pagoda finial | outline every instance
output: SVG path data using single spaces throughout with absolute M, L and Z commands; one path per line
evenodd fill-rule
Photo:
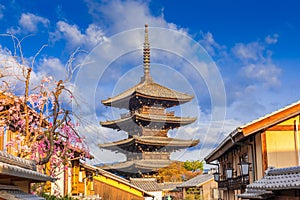
M 143 53 L 144 70 L 144 74 L 143 81 L 151 81 L 152 79 L 150 75 L 150 45 L 148 39 L 148 26 L 149 25 L 145 24 L 145 37 Z

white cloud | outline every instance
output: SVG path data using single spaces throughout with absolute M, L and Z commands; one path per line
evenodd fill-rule
M 246 44 L 240 43 L 236 44 L 232 49 L 234 55 L 238 58 L 243 61 L 245 60 L 249 61 L 248 60 L 258 61 L 257 60 L 263 59 L 263 51 L 265 50 L 265 46 L 261 44 L 258 42 L 253 42 Z
M 232 49 L 233 55 L 241 61 L 240 76 L 246 78 L 245 83 L 247 83 L 247 80 L 253 81 L 257 81 L 267 88 L 275 88 L 281 85 L 280 79 L 281 71 L 280 67 L 274 64 L 272 60 L 272 52 L 268 49 L 269 45 L 277 43 L 278 34 L 275 34 L 271 36 L 270 35 L 266 37 L 264 42 L 258 41 L 247 43 L 248 44 L 240 43 L 236 44 Z
M 3 12 L 5 10 L 5 6 L 1 4 L 0 5 L 0 19 L 2 19 L 4 15 Z
M 87 0 L 89 11 L 94 17 L 96 21 L 97 19 L 101 23 L 104 17 L 105 25 L 109 25 L 109 31 L 114 34 L 123 31 L 136 28 L 140 28 L 147 24 L 150 26 L 163 27 L 173 29 L 180 29 L 173 23 L 168 23 L 164 18 L 162 13 L 158 16 L 153 16 L 149 8 L 149 1 L 141 1 L 125 0 L 127 1 L 115 0 L 104 2 L 98 3 L 94 1 Z
M 100 27 L 94 24 L 90 24 L 83 34 L 82 32 L 77 25 L 71 25 L 66 22 L 62 21 L 58 21 L 56 25 L 56 29 L 57 28 L 55 32 L 51 34 L 51 40 L 55 42 L 56 41 L 61 39 L 65 39 L 69 47 L 73 48 L 84 47 L 90 49 L 100 42 L 104 41 L 105 39 L 104 33 Z
M 53 58 L 48 58 L 44 57 L 38 61 L 38 67 L 37 65 L 38 70 L 37 72 L 39 77 L 51 76 L 54 77 L 55 80 L 65 80 L 67 77 L 67 72 L 63 63 L 57 58 L 51 57 Z
M 31 13 L 23 13 L 19 21 L 19 25 L 21 26 L 22 30 L 22 31 L 31 32 L 36 32 L 38 30 L 38 26 L 41 25 L 44 27 L 48 27 L 48 26 L 50 22 L 49 20 L 40 16 L 35 15 Z
M 275 65 L 271 63 L 265 63 L 267 64 L 261 63 L 257 63 L 253 64 L 250 64 L 246 66 L 241 68 L 241 73 L 242 73 L 248 78 L 262 82 L 265 86 L 270 87 L 276 87 L 280 85 L 282 83 L 281 82 L 279 77 L 281 73 L 281 69 Z
M 217 51 L 218 53 L 226 48 L 225 46 L 222 46 L 218 43 L 215 40 L 212 33 L 208 32 L 207 33 L 201 32 L 202 38 L 199 42 L 205 49 L 209 54 L 211 56 L 215 56 L 216 54 Z
M 277 34 L 272 34 L 274 35 L 269 35 L 265 38 L 265 42 L 268 44 L 275 44 L 279 41 L 278 40 L 279 35 Z
M 24 63 L 20 63 L 20 60 L 17 60 L 17 57 L 13 56 L 11 51 L 8 49 L 0 45 L 0 69 L 1 77 L 1 87 L 5 86 L 6 82 L 10 87 L 12 90 L 17 92 L 21 90 L 24 86 L 21 80 L 24 80 L 24 73 L 25 65 L 28 63 L 26 59 L 24 59 Z
M 20 95 L 24 94 L 24 90 L 25 84 L 24 85 L 25 78 L 27 74 L 27 69 L 31 66 L 31 62 L 32 58 L 26 58 L 24 57 L 22 58 L 17 55 L 13 55 L 11 51 L 10 50 L 6 48 L 2 48 L 1 44 L 0 47 L 0 73 L 2 74 L 3 78 L 1 78 L 1 84 L 0 88 L 6 85 L 6 82 L 9 85 L 10 91 L 16 94 L 16 95 Z M 31 71 L 30 78 L 30 86 L 29 84 L 30 89 L 31 89 L 39 85 L 40 81 L 45 77 L 41 76 L 45 74 L 44 73 L 40 74 L 40 73 L 35 71 Z

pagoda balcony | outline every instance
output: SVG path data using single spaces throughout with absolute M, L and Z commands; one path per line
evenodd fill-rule
M 143 106 L 143 107 L 135 111 L 141 114 L 157 115 L 173 116 L 175 115 L 175 112 L 167 112 L 165 108 L 161 107 L 155 107 Z
M 143 152 L 142 155 L 142 159 L 149 160 L 153 159 L 155 160 L 157 159 L 162 160 L 160 159 L 165 160 L 169 160 L 170 158 L 169 159 L 170 153 L 168 152 Z
M 149 111 L 139 110 L 134 111 L 139 114 L 154 115 L 164 116 L 169 117 L 175 117 L 175 112 L 173 111 L 169 111 L 171 112 L 165 111 L 163 112 L 155 110 Z M 120 114 L 121 119 L 127 118 L 131 117 L 134 113 L 135 112 L 126 112 L 128 113 L 124 113 Z

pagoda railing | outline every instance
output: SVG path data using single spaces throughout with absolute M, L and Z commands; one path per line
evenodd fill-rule
M 145 159 L 164 159 L 168 160 L 169 159 L 170 153 L 166 152 L 143 152 L 142 154 L 142 158 Z
M 245 188 L 249 183 L 249 176 L 237 176 L 237 177 L 230 179 L 218 181 L 218 188 L 220 189 L 224 189 L 237 190 L 243 188 Z
M 175 112 L 173 111 L 168 112 L 168 111 L 162 113 L 160 112 L 156 112 L 155 110 L 150 112 L 151 111 L 146 112 L 148 111 L 137 110 L 136 112 L 135 110 L 136 113 L 141 114 L 159 115 L 160 115 L 168 117 L 173 117 L 175 116 Z M 131 116 L 134 112 L 128 112 L 126 113 L 124 113 L 120 114 L 121 118 L 124 119 L 122 118 L 127 118 Z

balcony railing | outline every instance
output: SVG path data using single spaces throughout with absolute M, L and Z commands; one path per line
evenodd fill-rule
M 226 189 L 235 190 L 239 189 L 244 188 L 249 184 L 249 176 L 239 176 L 231 179 L 223 180 L 218 182 L 218 188 L 221 189 Z

